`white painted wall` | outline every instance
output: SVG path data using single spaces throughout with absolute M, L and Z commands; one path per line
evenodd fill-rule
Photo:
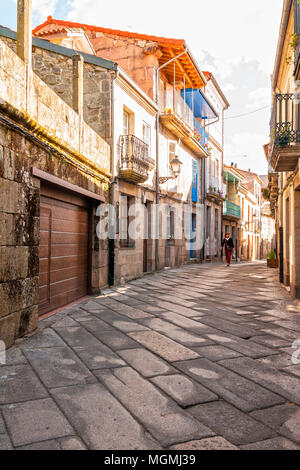
M 149 112 L 136 100 L 117 84 L 115 84 L 115 100 L 114 104 L 115 122 L 114 128 L 115 136 L 115 172 L 118 173 L 119 158 L 118 143 L 119 138 L 123 133 L 123 113 L 124 107 L 132 113 L 134 114 L 134 128 L 132 133 L 139 139 L 143 140 L 143 124 L 144 122 L 151 127 L 151 141 L 150 156 L 155 162 L 156 156 L 156 144 L 155 117 Z M 149 178 L 144 185 L 152 186 L 153 183 L 155 170 L 151 170 Z
M 182 168 L 181 173 L 176 180 L 171 180 L 161 186 L 162 189 L 182 195 L 182 200 L 187 201 L 191 196 L 191 191 L 193 171 L 192 166 L 193 159 L 198 160 L 198 200 L 199 202 L 200 188 L 200 182 L 199 180 L 201 172 L 201 160 L 185 147 L 177 143 L 177 155 L 182 163 Z M 176 138 L 169 138 L 160 132 L 160 166 L 159 168 L 160 176 L 170 176 L 171 174 L 169 162 L 169 156 L 168 147 L 171 140 L 176 142 Z
M 215 110 L 219 116 L 219 121 L 216 123 L 208 127 L 207 130 L 212 137 L 218 142 L 221 147 L 222 145 L 223 123 L 222 115 L 223 111 L 224 103 L 216 88 L 210 79 L 207 85 L 205 94 L 213 106 Z

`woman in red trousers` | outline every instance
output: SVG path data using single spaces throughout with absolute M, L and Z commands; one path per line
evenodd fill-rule
M 226 255 L 227 265 L 229 268 L 231 261 L 232 252 L 234 248 L 234 245 L 233 240 L 230 236 L 230 233 L 226 233 L 225 236 L 225 237 L 222 243 L 222 250 L 225 245 L 225 251 Z

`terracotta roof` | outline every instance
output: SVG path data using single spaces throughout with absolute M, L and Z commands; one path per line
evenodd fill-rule
M 87 33 L 95 33 L 100 32 L 104 34 L 109 34 L 122 37 L 129 38 L 156 43 L 159 47 L 162 54 L 159 60 L 159 66 L 167 64 L 164 69 L 164 73 L 167 77 L 169 81 L 173 80 L 174 72 L 173 64 L 169 63 L 173 57 L 182 54 L 175 63 L 176 71 L 176 77 L 181 81 L 185 75 L 187 87 L 200 88 L 206 85 L 206 80 L 184 39 L 178 39 L 162 37 L 120 30 L 101 27 L 87 24 L 54 19 L 50 15 L 45 22 L 38 26 L 33 31 L 33 35 L 39 37 L 51 40 L 50 35 L 66 31 L 71 28 L 81 29 Z M 98 40 L 94 38 L 89 34 L 91 42 Z
M 270 144 L 266 144 L 264 145 L 263 146 L 264 151 L 267 161 L 269 158 L 269 150 Z
M 212 73 L 207 71 L 203 71 L 203 73 L 207 81 L 209 81 L 211 79 L 212 75 Z
M 179 46 L 183 46 L 185 43 L 185 39 L 178 39 L 170 38 L 148 35 L 132 32 L 100 27 L 99 26 L 89 25 L 82 23 L 73 22 L 62 20 L 58 20 L 51 17 L 53 16 L 49 16 L 45 22 L 33 29 L 33 35 L 37 36 L 51 33 L 54 30 L 50 28 L 48 32 L 43 29 L 47 27 L 54 24 L 58 26 L 63 26 L 67 28 L 79 28 L 95 32 L 103 32 L 103 33 L 134 38 L 161 43 Z
M 250 171 L 247 171 L 237 168 L 237 171 L 243 175 L 246 179 L 250 180 L 254 178 L 258 179 L 261 183 L 263 183 L 262 182 L 258 174 Z

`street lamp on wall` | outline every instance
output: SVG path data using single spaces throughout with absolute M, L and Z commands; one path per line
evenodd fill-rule
M 182 163 L 176 155 L 173 160 L 170 163 L 170 167 L 172 174 L 172 176 L 164 177 L 160 177 L 159 180 L 159 184 L 163 184 L 168 181 L 172 179 L 175 179 L 180 175 L 182 167 Z

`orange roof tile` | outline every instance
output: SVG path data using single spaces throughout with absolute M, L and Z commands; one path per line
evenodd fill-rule
M 212 73 L 207 71 L 203 71 L 203 73 L 207 81 L 209 81 L 211 79 L 212 75 Z
M 118 30 L 80 23 L 54 19 L 52 16 L 48 16 L 47 20 L 45 22 L 33 29 L 33 35 L 38 36 L 40 31 L 41 30 L 49 25 L 65 26 L 71 28 L 80 28 L 91 31 L 96 32 L 100 32 L 122 36 L 135 38 L 143 40 L 154 41 L 163 44 L 170 44 L 179 46 L 183 46 L 185 43 L 185 39 L 178 39 L 162 37 L 155 36 L 142 34 L 133 32 L 125 31 Z M 40 34 L 45 34 L 48 32 L 44 31 Z M 50 29 L 49 32 L 53 32 Z

